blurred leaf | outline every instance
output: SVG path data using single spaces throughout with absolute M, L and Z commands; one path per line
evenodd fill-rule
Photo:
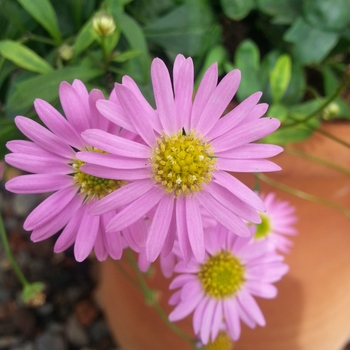
M 153 22 L 144 27 L 144 32 L 147 38 L 167 51 L 174 53 L 181 53 L 185 55 L 192 56 L 198 55 L 206 50 L 207 41 L 206 41 L 208 34 L 213 30 L 215 23 L 212 12 L 206 1 L 196 0 L 187 1 L 182 5 L 178 6 L 168 13 L 163 16 L 158 18 Z
M 126 14 L 122 13 L 113 13 L 119 26 L 129 45 L 131 49 L 140 51 L 142 53 L 133 60 L 128 60 L 128 64 L 125 68 L 129 67 L 130 74 L 132 77 L 142 84 L 148 84 L 150 77 L 150 73 L 149 71 L 151 62 L 148 50 L 148 46 L 142 29 L 135 20 Z
M 49 0 L 17 0 L 34 19 L 44 27 L 55 40 L 57 43 L 61 43 L 61 34 L 59 29 L 58 24 L 57 18 L 54 10 Z
M 0 146 L 0 159 L 4 158 L 5 154 L 9 153 L 8 149 L 6 147 L 6 142 L 16 139 L 22 139 L 23 135 L 19 130 L 13 121 L 8 120 L 4 119 L 0 119 L 0 141 L 1 139 Z
M 119 41 L 121 33 L 121 31 L 118 25 L 116 25 L 116 27 L 112 35 L 109 36 L 105 38 L 106 42 L 106 47 L 108 55 L 112 53 L 112 52 L 116 47 Z
M 16 66 L 11 62 L 2 58 L 1 59 L 5 61 L 2 66 L 0 70 L 0 88 L 4 82 L 11 73 L 17 69 L 17 66 Z
M 103 74 L 103 71 L 99 69 L 90 69 L 78 66 L 75 67 L 71 66 L 62 69 L 53 71 L 49 73 L 34 77 L 18 83 L 15 87 L 15 92 L 9 96 L 6 107 L 7 113 L 16 114 L 16 111 L 20 111 L 31 108 L 35 99 L 40 98 L 45 100 L 50 103 L 58 97 L 58 90 L 59 86 L 62 81 L 67 81 L 70 83 L 75 79 L 79 79 L 85 82 Z
M 120 53 L 116 53 L 112 59 L 112 61 L 120 63 L 125 62 L 138 56 L 141 54 L 141 51 L 137 50 L 128 50 Z
M 333 94 L 336 89 L 338 88 L 339 82 L 338 78 L 331 68 L 329 66 L 323 65 L 322 68 L 322 72 L 324 84 L 324 88 L 325 94 L 329 96 Z
M 330 31 L 339 31 L 345 28 L 350 22 L 350 18 L 349 14 L 350 8 L 350 4 L 349 0 L 303 0 L 303 14 L 306 21 L 312 26 L 321 30 Z
M 301 12 L 302 6 L 302 1 L 300 0 L 257 0 L 257 6 L 260 11 L 273 17 L 272 23 L 277 24 L 291 24 L 298 16 Z
M 39 56 L 33 51 L 24 45 L 18 42 L 10 40 L 4 40 L 0 42 L 0 54 L 6 58 L 20 67 L 33 72 L 40 73 L 46 73 L 52 71 L 53 69 L 48 62 L 43 59 Z
M 290 82 L 291 76 L 291 60 L 289 55 L 285 54 L 279 57 L 274 67 L 270 72 L 269 76 L 270 80 L 270 85 L 272 94 L 273 102 L 277 103 L 281 100 L 287 89 Z
M 273 133 L 269 135 L 262 139 L 262 142 L 274 144 L 282 144 L 294 142 L 298 142 L 304 140 L 308 138 L 312 135 L 312 130 L 301 125 L 302 126 L 286 127 L 282 127 Z
M 284 36 L 285 40 L 294 44 L 293 51 L 294 56 L 301 64 L 320 63 L 327 55 L 336 44 L 341 34 L 334 32 L 328 32 L 322 31 L 311 26 L 300 17 L 299 17 L 287 31 Z
M 279 104 L 272 104 L 269 108 L 267 113 L 268 117 L 279 119 L 282 122 L 286 120 L 288 115 L 288 112 L 287 107 Z
M 81 29 L 78 34 L 75 40 L 74 47 L 74 57 L 76 57 L 88 47 L 91 45 L 96 38 L 96 35 L 93 29 L 91 20 L 89 20 Z
M 254 0 L 220 0 L 220 3 L 223 11 L 226 16 L 233 20 L 239 21 L 240 20 L 246 17 L 254 7 Z
M 237 94 L 239 101 L 243 100 L 255 92 L 261 90 L 261 83 L 259 74 L 260 62 L 260 55 L 259 50 L 257 46 L 253 41 L 249 40 L 245 40 L 238 46 L 235 53 L 234 62 L 235 67 L 241 70 L 242 76 L 241 82 Z

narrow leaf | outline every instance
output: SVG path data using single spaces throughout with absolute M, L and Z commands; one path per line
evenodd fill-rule
M 277 103 L 281 100 L 285 93 L 287 89 L 290 82 L 291 76 L 291 59 L 289 55 L 285 54 L 280 56 L 277 61 L 274 67 L 270 73 L 270 85 L 272 94 L 273 102 Z
M 50 64 L 39 56 L 33 51 L 24 45 L 18 42 L 10 40 L 4 40 L 0 42 L 0 54 L 18 66 L 27 70 L 38 73 L 47 73 L 53 70 Z

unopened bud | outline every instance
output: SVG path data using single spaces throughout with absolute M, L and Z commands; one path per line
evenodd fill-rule
M 329 120 L 333 118 L 334 117 L 338 116 L 340 109 L 338 104 L 334 102 L 332 102 L 324 108 L 323 113 L 323 117 L 325 120 Z
M 65 61 L 66 61 L 70 60 L 73 56 L 73 47 L 71 45 L 63 44 L 63 45 L 59 47 L 58 51 L 59 57 Z
M 104 37 L 111 35 L 115 30 L 116 29 L 116 25 L 114 20 L 112 16 L 107 13 L 103 12 L 101 12 L 96 14 L 93 18 L 93 27 L 95 31 L 99 36 Z

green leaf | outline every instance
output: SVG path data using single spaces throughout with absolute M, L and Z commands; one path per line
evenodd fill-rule
M 134 58 L 140 55 L 142 52 L 138 50 L 128 50 L 120 53 L 116 53 L 114 57 L 113 56 L 112 61 L 120 63 L 122 63 Z
M 13 121 L 12 121 L 5 119 L 0 119 L 0 141 L 1 139 L 0 146 L 0 159 L 4 158 L 5 154 L 9 153 L 9 151 L 6 147 L 6 143 L 11 140 L 18 139 L 23 139 L 23 135 L 19 130 Z
M 15 87 L 15 92 L 9 96 L 6 106 L 7 113 L 16 114 L 16 111 L 20 111 L 31 108 L 35 99 L 40 98 L 45 100 L 49 103 L 57 99 L 59 86 L 62 81 L 67 81 L 70 83 L 75 79 L 80 79 L 85 82 L 90 80 L 103 74 L 103 71 L 99 69 L 91 69 L 77 66 L 76 68 L 71 66 L 42 75 L 34 77 L 18 83 Z
M 237 94 L 238 99 L 241 101 L 243 100 L 255 92 L 261 90 L 261 83 L 259 74 L 260 64 L 260 55 L 259 50 L 257 46 L 253 41 L 249 40 L 245 40 L 238 46 L 235 53 L 234 62 L 235 67 L 241 70 L 242 75 L 242 79 Z
M 257 0 L 257 6 L 260 11 L 264 13 L 273 17 L 272 23 L 277 24 L 291 24 L 297 17 L 301 13 L 302 5 L 302 0 Z
M 126 14 L 122 13 L 113 13 L 113 15 L 116 19 L 116 20 L 131 49 L 140 51 L 142 53 L 133 60 L 128 60 L 128 67 L 130 71 L 130 75 L 141 83 L 146 85 L 150 80 L 150 72 L 149 72 L 151 60 L 149 55 L 147 42 L 142 29 L 134 19 Z
M 74 47 L 74 57 L 76 57 L 88 47 L 96 40 L 97 36 L 94 31 L 92 26 L 92 22 L 90 19 L 81 29 L 78 34 L 75 40 Z
M 349 0 L 303 0 L 303 12 L 305 20 L 312 26 L 321 30 L 330 31 L 340 31 L 346 28 L 350 22 L 350 18 L 349 14 L 350 6 Z
M 165 50 L 171 53 L 180 53 L 190 56 L 196 56 L 204 52 L 208 49 L 208 44 L 207 40 L 209 35 L 213 32 L 216 26 L 212 12 L 206 1 L 194 0 L 186 2 L 182 5 L 178 6 L 164 16 L 158 18 L 154 21 L 144 27 L 144 33 L 148 39 Z
M 338 88 L 339 82 L 338 78 L 334 72 L 329 66 L 323 65 L 322 68 L 322 72 L 324 84 L 324 87 L 325 95 L 328 96 L 332 95 L 337 88 Z
M 254 0 L 220 0 L 220 3 L 223 11 L 226 16 L 233 20 L 239 21 L 246 17 L 249 13 L 254 7 Z
M 273 118 L 279 119 L 282 122 L 286 120 L 288 115 L 288 112 L 287 107 L 279 104 L 273 104 L 269 107 L 268 111 L 267 116 Z
M 294 127 L 287 127 L 278 129 L 278 130 L 262 139 L 262 142 L 274 144 L 282 144 L 294 142 L 298 142 L 304 140 L 308 138 L 312 135 L 312 130 L 303 126 L 296 126 Z
M 270 84 L 273 101 L 274 103 L 278 103 L 282 98 L 286 91 L 290 82 L 291 76 L 291 59 L 289 55 L 285 54 L 279 57 L 276 63 L 269 76 L 270 80 Z
M 27 70 L 34 72 L 43 74 L 52 71 L 53 69 L 50 64 L 39 56 L 33 51 L 27 47 L 20 43 L 15 41 L 9 40 L 0 41 L 0 54 L 18 66 Z
M 62 40 L 61 35 L 58 24 L 57 18 L 54 10 L 49 0 L 17 0 L 30 15 L 39 23 L 45 28 L 55 41 L 59 44 Z
M 328 32 L 322 31 L 311 26 L 300 17 L 299 17 L 287 31 L 284 36 L 285 40 L 294 44 L 293 51 L 294 56 L 301 64 L 320 63 L 327 55 L 336 44 L 340 36 L 340 34 L 336 32 Z

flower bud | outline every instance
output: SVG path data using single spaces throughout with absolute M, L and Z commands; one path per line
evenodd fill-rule
M 95 31 L 99 36 L 104 37 L 111 35 L 115 30 L 116 29 L 116 25 L 114 20 L 112 16 L 107 13 L 103 12 L 100 12 L 95 15 L 92 22 L 93 23 L 93 27 Z
M 63 44 L 58 49 L 58 54 L 61 59 L 65 61 L 69 61 L 73 56 L 73 48 L 71 45 Z

